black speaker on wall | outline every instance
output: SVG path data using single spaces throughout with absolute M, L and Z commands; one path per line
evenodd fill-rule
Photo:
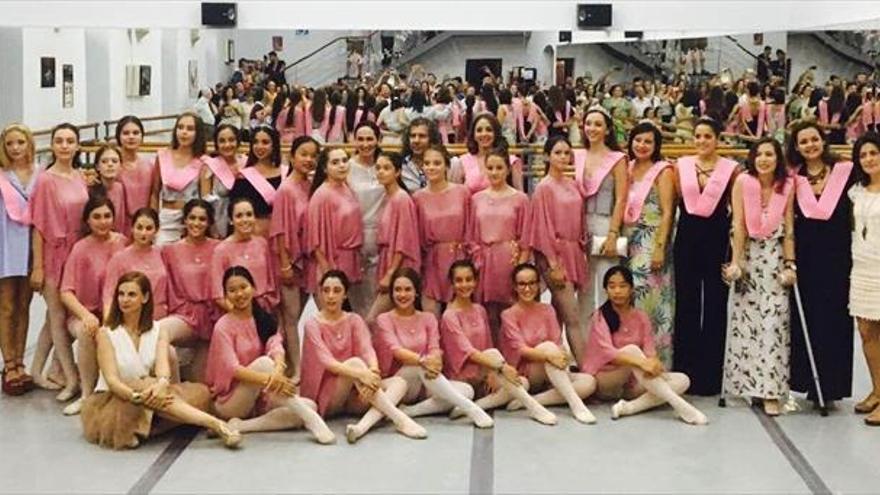
M 612 4 L 577 4 L 577 24 L 580 29 L 591 29 L 612 27 Z
M 237 23 L 237 11 L 235 3 L 201 3 L 202 25 L 218 27 L 234 27 Z
M 560 31 L 559 34 L 559 42 L 562 43 L 570 43 L 572 40 L 572 32 L 570 31 Z

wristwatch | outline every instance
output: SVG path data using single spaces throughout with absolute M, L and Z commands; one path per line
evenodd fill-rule
M 143 403 L 143 395 L 139 392 L 136 391 L 131 394 L 129 401 L 134 404 L 139 405 Z

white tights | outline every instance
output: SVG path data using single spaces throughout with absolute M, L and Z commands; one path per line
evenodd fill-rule
M 428 390 L 429 398 L 404 408 L 405 413 L 412 417 L 444 413 L 458 407 L 471 419 L 477 427 L 488 428 L 494 426 L 494 421 L 487 413 L 471 400 L 474 395 L 474 390 L 469 384 L 457 381 L 450 381 L 442 374 L 430 379 L 422 368 L 414 366 L 404 366 L 398 371 L 397 376 L 403 377 L 408 385 L 406 399 L 415 399 L 423 386 Z

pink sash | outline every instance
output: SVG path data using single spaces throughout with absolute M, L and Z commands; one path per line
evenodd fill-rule
M 639 219 L 646 199 L 651 190 L 656 179 L 663 170 L 671 165 L 665 161 L 659 161 L 654 163 L 641 180 L 632 183 L 629 188 L 627 204 L 624 220 L 626 224 L 635 224 Z M 630 174 L 635 161 L 629 163 Z
M 719 159 L 702 193 L 700 191 L 696 168 L 696 156 L 681 157 L 677 162 L 678 166 L 681 191 L 685 207 L 690 214 L 706 218 L 712 215 L 725 191 L 728 183 L 737 165 L 735 161 L 723 158 Z
M 521 142 L 525 141 L 525 132 L 524 119 L 523 104 L 522 99 L 517 97 L 512 99 L 512 106 L 516 128 L 518 140 Z
M 701 99 L 700 101 L 699 99 L 699 107 L 701 117 L 706 115 L 707 105 L 705 100 Z
M 841 116 L 840 112 L 836 113 L 832 116 L 830 121 L 829 118 L 829 114 L 828 105 L 827 101 L 823 99 L 819 101 L 818 105 L 819 115 L 819 121 L 824 124 L 835 124 L 839 122 Z
M 750 111 L 751 105 L 747 100 L 741 107 L 740 111 L 742 120 L 745 122 L 749 122 L 753 119 L 757 119 L 756 136 L 762 136 L 764 130 L 767 111 L 764 101 L 759 101 L 758 111 L 757 115 L 753 116 Z
M 819 199 L 817 199 L 807 178 L 800 175 L 796 177 L 797 185 L 797 199 L 801 210 L 806 218 L 825 221 L 831 217 L 846 186 L 854 163 L 846 161 L 837 163 L 833 166 Z
M 595 174 L 587 178 L 584 177 L 588 150 L 584 149 L 574 149 L 575 180 L 585 198 L 591 197 L 596 194 L 605 178 L 619 160 L 625 156 L 622 152 L 610 151 L 605 155 Z
M 159 161 L 162 184 L 176 191 L 182 191 L 194 180 L 199 176 L 203 162 L 198 158 L 193 158 L 184 168 L 178 168 L 174 165 L 171 151 L 166 149 L 158 152 L 158 157 Z
M 241 170 L 242 176 L 250 183 L 270 207 L 273 203 L 276 190 L 268 180 L 253 167 L 246 167 Z M 287 176 L 289 166 L 285 165 L 281 167 L 281 175 L 282 179 Z
M 557 123 L 558 122 L 564 122 L 570 115 L 571 111 L 571 107 L 570 102 L 566 100 L 565 105 L 565 119 L 563 119 L 560 111 L 556 111 L 555 114 Z
M 225 159 L 219 156 L 215 157 L 205 157 L 205 163 L 212 172 L 223 185 L 227 189 L 231 189 L 235 181 L 235 177 Z M 238 166 L 243 169 L 246 162 L 246 157 L 237 157 Z
M 862 104 L 861 120 L 865 130 L 874 122 L 873 102 L 868 101 Z
M 0 171 L 0 194 L 3 200 L 8 217 L 15 222 L 24 225 L 31 225 L 31 218 L 27 200 L 24 198 L 12 184 L 4 172 Z
M 737 180 L 741 182 L 746 227 L 750 236 L 755 239 L 768 239 L 776 230 L 782 221 L 789 196 L 793 187 L 793 181 L 791 177 L 786 177 L 782 193 L 773 192 L 767 207 L 767 214 L 765 219 L 761 206 L 761 185 L 758 179 L 748 174 L 741 174 Z

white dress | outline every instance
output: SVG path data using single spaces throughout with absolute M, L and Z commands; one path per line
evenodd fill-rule
M 880 321 L 880 193 L 867 191 L 861 184 L 856 184 L 849 191 L 848 195 L 853 204 L 853 214 L 855 223 L 852 239 L 852 264 L 849 300 L 849 315 L 875 321 Z

